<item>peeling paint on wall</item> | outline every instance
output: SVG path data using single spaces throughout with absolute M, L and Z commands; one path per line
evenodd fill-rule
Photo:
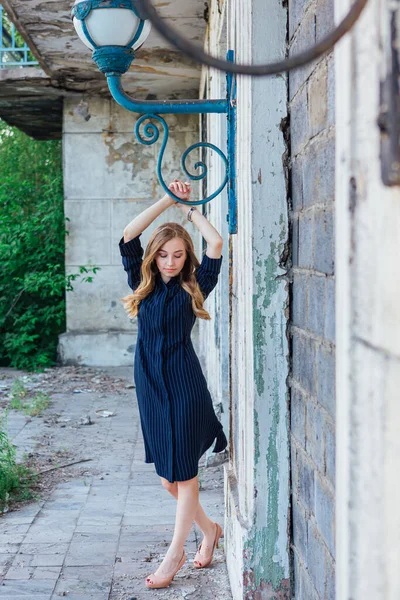
M 253 296 L 253 324 L 254 346 L 254 370 L 256 387 L 259 395 L 263 393 L 265 388 L 264 379 L 265 354 L 266 322 L 265 311 L 270 305 L 273 297 L 277 290 L 280 283 L 277 277 L 280 262 L 285 249 L 285 242 L 287 233 L 284 216 L 282 213 L 279 222 L 281 229 L 279 237 L 279 246 L 274 242 L 270 242 L 270 253 L 266 259 L 257 258 L 256 263 L 258 270 L 255 279 L 256 292 Z
M 276 371 L 273 378 L 272 401 L 269 409 L 270 417 L 270 426 L 265 464 L 267 469 L 267 506 L 266 525 L 252 530 L 245 544 L 245 556 L 253 566 L 249 571 L 244 573 L 245 598 L 254 599 L 289 600 L 289 581 L 285 576 L 285 572 L 279 550 L 279 516 L 278 512 L 279 502 L 279 458 L 278 453 L 280 412 L 278 375 Z M 258 463 L 260 458 L 259 440 L 260 428 L 258 413 L 255 409 L 254 427 L 255 447 L 255 467 Z M 269 322 L 271 330 L 270 339 L 276 339 L 278 335 L 276 313 L 270 317 Z
M 124 142 L 117 148 L 114 147 L 115 137 L 108 133 L 104 136 L 104 140 L 109 152 L 106 158 L 107 165 L 110 167 L 117 161 L 121 161 L 125 163 L 134 165 L 138 163 L 137 148 L 134 143 L 130 142 Z
M 260 456 L 259 439 L 260 434 L 259 419 L 258 412 L 255 408 L 254 411 L 254 466 L 256 467 L 259 461 Z
M 290 600 L 290 582 L 288 578 L 283 578 L 280 583 L 279 588 L 275 589 L 271 584 L 261 580 L 260 586 L 256 589 L 254 589 L 254 573 L 252 568 L 249 571 L 244 573 L 244 582 L 247 590 L 243 597 L 246 600 Z

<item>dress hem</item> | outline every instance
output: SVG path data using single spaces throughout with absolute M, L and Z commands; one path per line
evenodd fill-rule
M 225 450 L 228 444 L 228 442 L 224 432 L 222 426 L 221 427 L 217 434 L 212 437 L 205 443 L 203 452 L 201 454 L 198 460 L 200 460 L 201 456 L 210 448 L 215 440 L 216 440 L 212 453 L 217 453 L 221 452 Z M 196 472 L 192 476 L 186 477 L 183 479 L 176 479 L 173 481 L 187 481 L 194 478 L 198 475 L 198 463 L 197 465 Z M 143 461 L 147 464 L 155 464 L 155 461 L 150 459 L 151 458 L 147 458 Z M 155 469 L 157 475 L 166 479 L 171 483 L 167 476 L 159 474 L 156 467 Z

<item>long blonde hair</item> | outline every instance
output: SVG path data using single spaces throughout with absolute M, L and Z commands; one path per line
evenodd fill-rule
M 140 302 L 154 290 L 156 276 L 159 272 L 156 262 L 156 257 L 157 253 L 164 244 L 170 240 L 176 238 L 182 239 L 184 243 L 187 255 L 185 262 L 182 269 L 179 274 L 180 280 L 180 284 L 183 288 L 191 297 L 192 308 L 196 317 L 208 320 L 212 319 L 209 314 L 203 307 L 204 297 L 195 277 L 195 270 L 200 264 L 195 254 L 192 240 L 189 234 L 184 227 L 177 223 L 171 222 L 162 224 L 154 230 L 145 251 L 141 268 L 141 282 L 134 292 L 120 299 L 124 305 L 124 307 L 130 317 L 136 317 L 138 314 Z

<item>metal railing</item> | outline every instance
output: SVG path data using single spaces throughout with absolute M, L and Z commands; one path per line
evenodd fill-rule
M 16 67 L 33 66 L 38 65 L 30 49 L 21 36 L 14 25 L 9 19 L 3 7 L 0 4 L 0 69 Z

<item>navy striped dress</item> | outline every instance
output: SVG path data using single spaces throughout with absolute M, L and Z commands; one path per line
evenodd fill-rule
M 216 438 L 213 452 L 220 452 L 226 448 L 227 442 L 222 426 L 215 413 L 205 377 L 191 341 L 191 331 L 196 319 L 191 306 L 191 296 L 180 286 L 179 275 L 172 277 L 166 284 L 158 271 L 154 290 L 140 303 L 138 315 L 138 332 L 134 363 L 134 377 L 145 450 L 145 463 L 154 463 L 157 474 L 171 482 L 188 480 L 198 475 L 198 461 Z M 140 284 L 143 252 L 139 236 L 125 243 L 122 237 L 119 244 L 123 267 L 127 273 L 129 285 L 133 291 Z M 222 258 L 216 259 L 204 255 L 196 273 L 196 277 L 205 299 L 217 284 Z

